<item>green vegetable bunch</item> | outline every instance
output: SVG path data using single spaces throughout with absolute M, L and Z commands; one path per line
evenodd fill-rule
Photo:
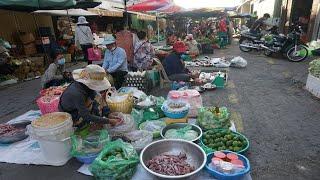
M 311 61 L 309 64 L 309 73 L 318 78 L 320 78 L 320 59 L 318 59 Z
M 231 125 L 229 118 L 230 120 L 230 114 L 227 109 L 226 107 L 220 107 L 219 109 L 219 113 L 217 113 L 215 112 L 216 108 L 214 107 L 209 107 L 205 108 L 200 108 L 198 115 L 197 122 L 202 129 L 204 130 L 208 130 L 216 128 L 223 128 L 228 129 Z

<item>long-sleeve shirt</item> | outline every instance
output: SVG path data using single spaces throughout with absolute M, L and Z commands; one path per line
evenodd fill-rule
M 59 69 L 57 64 L 53 63 L 51 63 L 48 68 L 45 72 L 41 79 L 41 83 L 42 87 L 44 87 L 46 83 L 50 82 L 51 80 L 58 79 L 63 79 L 62 70 Z
M 108 119 L 94 115 L 91 114 L 91 110 L 86 106 L 86 102 L 89 97 L 92 101 L 96 95 L 95 91 L 88 88 L 88 87 L 81 83 L 77 82 L 73 82 L 73 83 L 69 85 L 60 98 L 59 109 L 59 111 L 66 112 L 70 114 L 71 114 L 73 121 L 77 121 L 81 118 L 87 123 L 91 121 L 93 122 L 102 123 L 106 123 Z
M 106 50 L 102 67 L 109 73 L 113 73 L 117 71 L 128 71 L 128 67 L 127 58 L 125 50 L 119 47 L 116 47 L 116 49 L 112 51 L 108 50 Z
M 80 48 L 82 44 L 83 45 L 88 44 L 93 44 L 94 40 L 94 39 L 93 35 L 89 26 L 77 26 L 75 30 L 75 45 Z

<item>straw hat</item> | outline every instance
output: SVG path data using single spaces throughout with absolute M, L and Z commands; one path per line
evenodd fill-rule
M 87 86 L 91 89 L 97 91 L 102 91 L 107 89 L 111 87 L 111 86 L 109 82 L 106 77 L 106 73 L 104 69 L 98 65 L 89 65 L 82 69 L 78 69 L 73 71 L 72 74 L 75 81 L 85 84 Z
M 87 24 L 90 22 L 87 22 L 85 17 L 84 16 L 80 16 L 79 18 L 78 16 L 78 20 L 77 25 L 82 24 Z
M 186 52 L 186 48 L 185 44 L 181 41 L 178 41 L 174 43 L 173 46 L 173 50 L 177 52 L 178 53 L 185 53 Z
M 112 44 L 116 42 L 116 40 L 113 35 L 109 34 L 108 33 L 104 39 L 104 41 L 100 44 L 107 45 Z

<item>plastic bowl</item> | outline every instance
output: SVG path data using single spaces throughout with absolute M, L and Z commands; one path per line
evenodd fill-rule
M 216 178 L 220 180 L 237 180 L 242 179 L 248 172 L 249 174 L 250 168 L 250 164 L 248 159 L 244 156 L 240 154 L 233 152 L 231 152 L 237 154 L 240 160 L 241 160 L 244 162 L 245 168 L 244 170 L 238 173 L 230 174 L 225 174 L 210 168 L 209 165 L 211 163 L 211 159 L 212 159 L 214 153 L 209 153 L 207 156 L 207 161 L 205 167 L 206 169 L 209 173 L 210 174 Z M 225 153 L 229 153 L 232 151 L 220 151 Z
M 91 164 L 96 158 L 99 154 L 99 153 L 95 154 L 91 154 L 80 156 L 75 156 L 76 159 L 80 162 L 86 164 Z
M 172 119 L 180 119 L 186 117 L 189 112 L 189 110 L 185 110 L 187 111 L 178 112 L 176 113 L 164 111 L 165 116 Z
M 183 128 L 189 125 L 193 128 L 191 129 L 195 131 L 198 133 L 198 137 L 190 141 L 195 142 L 199 142 L 197 141 L 201 138 L 202 134 L 202 131 L 200 127 L 196 125 L 185 123 L 175 123 L 173 124 L 168 125 L 161 130 L 161 137 L 164 139 L 170 139 L 172 138 L 167 138 L 165 137 L 165 133 L 170 129 L 178 129 Z
M 13 135 L 4 135 L 0 136 L 0 144 L 9 144 L 20 141 L 27 138 L 29 136 L 26 133 L 26 126 L 30 124 L 32 122 L 30 121 L 25 121 L 23 122 L 22 122 L 11 124 L 13 126 L 20 129 L 24 129 L 24 130 L 17 133 Z
M 242 154 L 244 153 L 248 150 L 250 146 L 249 141 L 244 135 L 238 132 L 236 132 L 232 131 L 233 134 L 235 134 L 240 137 L 244 139 L 245 140 L 247 144 L 245 148 L 241 149 L 242 150 L 235 152 L 238 153 Z M 207 146 L 203 143 L 203 135 L 200 139 L 200 144 L 203 148 L 204 146 L 208 151 L 209 149 L 212 151 L 210 152 L 216 151 L 218 150 L 212 149 Z M 221 132 L 222 131 L 226 131 L 226 129 L 214 129 L 212 130 L 217 131 Z

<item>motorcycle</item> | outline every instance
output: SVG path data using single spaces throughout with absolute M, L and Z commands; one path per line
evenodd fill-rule
M 239 47 L 241 51 L 245 52 L 249 52 L 253 50 L 257 50 L 258 51 L 263 50 L 262 45 L 265 44 L 266 38 L 270 36 L 277 35 L 279 34 L 276 26 L 273 26 L 271 29 L 267 30 L 267 34 L 263 35 L 262 33 L 251 33 L 250 31 L 242 32 L 240 38 L 239 43 Z
M 308 51 L 307 46 L 300 39 L 300 35 L 302 34 L 302 30 L 300 26 L 293 26 L 293 29 L 287 36 L 276 33 L 275 28 L 274 31 L 268 34 L 261 39 L 262 35 L 255 35 L 251 33 L 244 33 L 241 37 L 239 41 L 239 47 L 241 51 L 248 52 L 254 49 L 259 50 L 264 50 L 264 54 L 267 56 L 270 56 L 275 53 L 280 53 L 284 55 L 289 61 L 298 62 L 304 60 L 308 55 Z M 268 40 L 264 37 L 269 37 L 269 40 Z
M 262 45 L 260 46 L 264 49 L 264 53 L 266 56 L 270 56 L 275 53 L 280 53 L 284 55 L 288 60 L 294 62 L 298 62 L 302 61 L 306 58 L 308 57 L 308 46 L 300 40 L 300 37 L 303 31 L 302 32 L 301 26 L 294 26 L 293 30 L 286 36 L 282 35 L 279 35 L 273 36 L 272 41 L 266 42 Z

